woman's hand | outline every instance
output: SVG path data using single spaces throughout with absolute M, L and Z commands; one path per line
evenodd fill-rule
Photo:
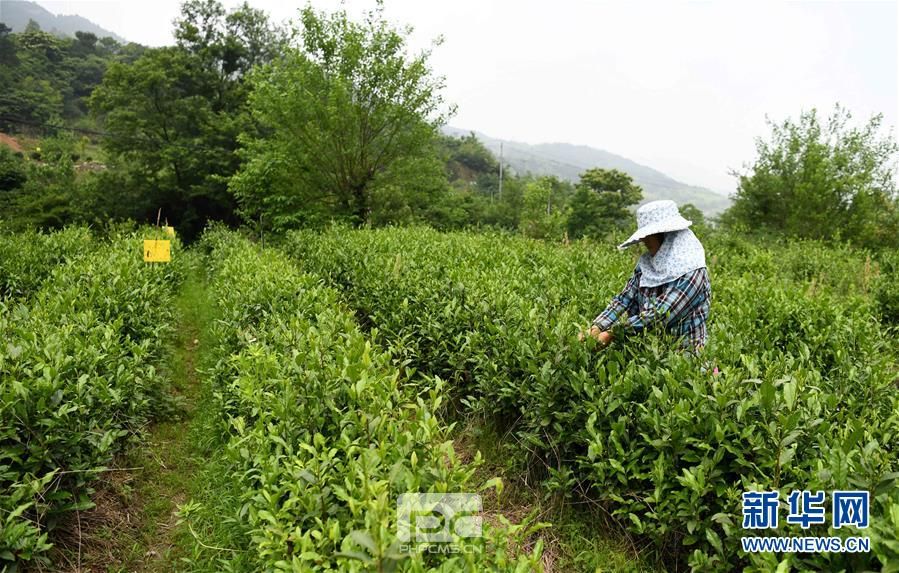
M 587 333 L 593 338 L 603 347 L 608 345 L 612 339 L 612 334 L 608 331 L 603 331 L 593 324 Z M 580 332 L 578 336 L 579 340 L 583 341 L 585 338 L 584 332 Z
M 611 343 L 613 337 L 611 331 L 600 331 L 593 337 L 604 347 Z

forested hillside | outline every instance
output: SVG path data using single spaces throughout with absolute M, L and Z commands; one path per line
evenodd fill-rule
M 264 12 L 245 4 L 230 12 L 214 0 L 188 0 L 174 23 L 175 46 L 149 48 L 81 31 L 72 38 L 54 37 L 33 20 L 20 33 L 0 24 L 0 81 L 7 87 L 0 96 L 0 130 L 16 138 L 15 149 L 0 147 L 0 200 L 6 224 L 14 228 L 55 228 L 81 222 L 105 225 L 109 220 L 170 221 L 189 242 L 212 220 L 245 225 L 263 234 L 339 221 L 362 225 L 425 223 L 441 229 L 490 227 L 550 238 L 600 237 L 626 228 L 632 207 L 659 198 L 674 198 L 698 223 L 711 216 L 758 231 L 773 226 L 807 237 L 837 237 L 818 215 L 849 225 L 839 237 L 868 245 L 896 242 L 895 174 L 887 167 L 895 146 L 879 139 L 879 117 L 862 127 L 853 126 L 848 111 L 838 107 L 834 118 L 822 121 L 814 110 L 772 126 L 772 142 L 759 139 L 761 161 L 739 176 L 734 208 L 724 213 L 731 200 L 706 190 L 682 184 L 653 169 L 601 150 L 564 144 L 505 144 L 502 182 L 496 140 L 447 128 L 455 108 L 441 95 L 445 80 L 429 66 L 428 54 L 408 55 L 405 36 L 381 18 L 359 25 L 342 16 L 315 22 L 306 10 L 294 30 L 273 24 Z M 356 85 L 367 106 L 350 96 L 347 85 Z M 815 145 L 795 144 L 811 137 Z M 820 209 L 799 208 L 820 203 Z
M 0 96 L 0 129 L 7 132 L 41 134 L 48 130 L 65 126 L 95 127 L 96 123 L 90 118 L 89 99 L 95 87 L 102 82 L 108 66 L 113 62 L 132 62 L 146 49 L 136 44 L 123 44 L 108 36 L 102 38 L 90 32 L 79 31 L 72 37 L 59 37 L 43 30 L 34 22 L 20 33 L 14 33 L 6 22 L 0 21 L 0 81 L 5 86 Z
M 708 216 L 718 216 L 732 203 L 727 197 L 711 190 L 677 181 L 659 171 L 612 153 L 587 146 L 562 143 L 545 143 L 533 145 L 520 142 L 503 140 L 503 159 L 519 174 L 528 174 L 552 176 L 575 183 L 583 171 L 592 167 L 599 167 L 607 169 L 617 169 L 629 174 L 644 191 L 643 202 L 662 199 L 673 199 L 679 204 L 691 203 Z M 478 139 L 497 157 L 500 152 L 500 139 L 476 132 Z M 458 137 L 468 133 L 464 130 L 446 126 L 444 133 Z
M 26 30 L 30 21 L 32 21 L 43 30 L 60 37 L 75 37 L 77 32 L 93 34 L 99 38 L 109 37 L 122 44 L 127 43 L 125 39 L 85 18 L 75 14 L 64 14 L 56 15 L 34 2 L 23 0 L 3 0 L 0 4 L 0 22 L 4 22 L 15 32 L 22 32 Z

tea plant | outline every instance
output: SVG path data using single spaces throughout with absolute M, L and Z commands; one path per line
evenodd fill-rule
M 899 282 L 899 251 L 890 251 L 881 255 L 881 271 L 873 287 L 878 309 L 885 321 L 893 325 L 899 326 L 899 290 L 896 286 Z
M 85 227 L 74 227 L 52 233 L 26 232 L 16 233 L 0 232 L 0 299 L 15 297 L 28 297 L 40 287 L 42 281 L 59 265 L 64 264 L 88 252 L 97 246 L 97 241 Z
M 71 229 L 56 235 L 22 237 L 37 242 L 23 251 L 31 262 L 55 260 L 65 248 L 47 254 L 40 250 L 88 240 L 90 248 L 68 262 L 49 266 L 42 280 L 36 271 L 16 285 L 41 285 L 27 300 L 0 300 L 0 474 L 0 567 L 16 561 L 45 560 L 43 553 L 49 548 L 47 530 L 53 527 L 62 512 L 90 507 L 89 485 L 125 441 L 139 433 L 163 405 L 165 381 L 157 368 L 161 359 L 164 340 L 172 326 L 171 297 L 179 282 L 178 266 L 149 268 L 141 259 L 140 236 L 121 237 L 109 242 L 92 240 L 85 230 Z
M 899 503 L 899 458 L 895 449 L 899 428 L 895 334 L 879 320 L 878 305 L 867 289 L 876 282 L 867 253 L 821 245 L 783 246 L 761 247 L 736 237 L 713 236 L 706 242 L 713 285 L 711 340 L 699 359 L 681 355 L 662 333 L 622 340 L 594 355 L 592 342 L 578 343 L 577 327 L 587 325 L 631 274 L 635 259 L 608 246 L 584 243 L 561 247 L 501 235 L 441 234 L 421 228 L 362 231 L 335 229 L 325 233 L 297 232 L 284 245 L 303 265 L 340 287 L 380 341 L 415 370 L 447 379 L 457 410 L 490 415 L 518 436 L 521 447 L 512 456 L 546 479 L 547 487 L 571 494 L 575 489 L 602 504 L 636 534 L 653 540 L 661 554 L 702 571 L 752 567 L 765 571 L 778 566 L 777 558 L 741 554 L 740 493 L 748 489 L 866 489 L 872 492 L 873 548 L 872 554 L 795 555 L 785 559 L 797 567 L 830 570 L 896 567 L 895 509 Z M 813 534 L 846 536 L 848 531 L 823 529 Z M 713 365 L 724 374 L 712 376 Z
M 209 382 L 225 433 L 230 479 L 241 493 L 236 514 L 250 547 L 245 570 L 342 571 L 539 571 L 540 545 L 527 552 L 521 548 L 536 524 L 484 523 L 484 537 L 461 541 L 470 551 L 441 555 L 404 551 L 397 537 L 397 498 L 401 493 L 472 492 L 482 485 L 470 482 L 473 470 L 458 463 L 445 427 L 434 414 L 443 399 L 439 379 L 421 387 L 403 378 L 388 354 L 366 339 L 351 313 L 338 302 L 338 293 L 302 271 L 280 252 L 258 248 L 233 234 L 215 230 L 204 235 L 204 247 L 210 254 L 211 288 L 219 318 L 214 329 L 216 364 L 209 372 Z

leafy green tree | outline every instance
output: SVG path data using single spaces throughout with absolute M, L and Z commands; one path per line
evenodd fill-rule
M 206 218 L 228 219 L 234 207 L 221 177 L 229 175 L 236 168 L 229 144 L 236 137 L 235 118 L 225 110 L 214 110 L 213 101 L 206 96 L 212 78 L 198 69 L 192 57 L 178 48 L 170 47 L 150 51 L 131 65 L 111 64 L 101 86 L 94 91 L 91 105 L 103 115 L 108 136 L 103 144 L 111 156 L 111 166 L 121 169 L 136 169 L 141 175 L 142 202 L 135 206 L 134 216 L 142 219 L 151 218 L 160 207 L 186 234 L 191 235 L 200 231 Z
M 524 187 L 523 204 L 519 225 L 522 232 L 527 236 L 535 238 L 561 238 L 565 225 L 567 214 L 560 204 L 553 205 L 554 188 L 552 178 L 543 177 L 527 182 Z
M 11 36 L 12 29 L 4 23 L 0 22 L 0 63 L 4 66 L 13 66 L 17 64 L 16 45 L 12 35 Z
M 778 124 L 769 121 L 771 136 L 766 140 L 759 138 L 756 142 L 758 157 L 745 173 L 735 173 L 739 178 L 739 185 L 733 206 L 722 216 L 722 223 L 772 230 L 795 236 L 824 239 L 846 239 L 866 246 L 899 245 L 899 239 L 890 231 L 896 210 L 895 156 L 899 147 L 890 137 L 880 137 L 881 115 L 874 115 L 863 127 L 850 126 L 851 113 L 837 104 L 832 115 L 822 121 L 815 109 L 801 113 L 798 121 L 788 119 Z
M 462 180 L 469 182 L 476 180 L 481 174 L 498 174 L 499 163 L 492 153 L 478 139 L 472 131 L 470 134 L 461 137 L 439 136 L 439 146 L 445 158 L 451 180 Z
M 491 194 L 487 201 L 482 223 L 492 226 L 512 230 L 519 229 L 524 205 L 526 180 L 511 176 L 504 177 L 502 193 Z
M 118 187 L 108 190 L 139 198 L 133 205 L 132 216 L 139 219 L 154 218 L 160 207 L 187 240 L 196 236 L 210 219 L 237 223 L 235 199 L 227 189 L 227 181 L 240 164 L 236 154 L 238 133 L 253 129 L 245 110 L 247 89 L 244 84 L 245 77 L 256 60 L 275 53 L 275 45 L 262 50 L 255 42 L 277 42 L 277 36 L 269 27 L 264 14 L 245 5 L 228 15 L 217 1 L 193 0 L 184 4 L 181 17 L 176 22 L 177 46 L 149 50 L 132 63 L 114 63 L 108 68 L 102 84 L 94 92 L 91 99 L 92 107 L 103 120 L 109 136 L 103 141 L 114 168 L 131 172 L 102 180 L 110 184 L 127 183 L 139 187 L 125 190 Z M 245 38 L 252 38 L 253 45 L 244 45 Z
M 465 188 L 452 187 L 448 192 L 438 196 L 426 206 L 423 220 L 436 229 L 445 230 L 461 229 L 476 226 L 484 221 L 485 215 L 489 207 L 489 199 L 475 193 Z
M 6 194 L 21 188 L 27 180 L 27 177 L 24 159 L 15 153 L 5 145 L 0 145 L 0 194 Z
M 679 211 L 682 216 L 697 226 L 706 226 L 706 221 L 705 216 L 701 210 L 691 203 L 687 203 L 679 206 Z
M 234 11 L 226 13 L 224 6 L 217 0 L 188 0 L 182 4 L 181 15 L 176 21 L 175 36 L 178 46 L 197 57 L 204 70 L 214 72 L 218 81 L 210 86 L 215 90 L 210 95 L 223 99 L 235 94 L 242 102 L 246 95 L 242 80 L 254 66 L 270 61 L 276 57 L 286 40 L 281 32 L 271 26 L 265 13 L 244 2 Z
M 35 227 L 46 229 L 60 228 L 75 221 L 83 220 L 85 206 L 74 168 L 74 140 L 70 137 L 62 136 L 41 140 L 41 161 L 29 161 L 20 159 L 11 165 L 11 172 L 7 172 L 7 184 L 11 188 L 0 191 L 0 201 L 5 216 L 9 221 L 11 227 L 21 229 Z
M 75 41 L 71 50 L 73 54 L 82 55 L 95 54 L 98 40 L 96 35 L 90 32 L 75 31 Z
M 253 76 L 250 103 L 254 118 L 262 128 L 263 136 L 243 136 L 245 163 L 229 185 L 242 205 L 244 216 L 251 221 L 263 216 L 275 228 L 314 224 L 333 217 L 361 225 L 372 221 L 377 199 L 391 188 L 392 201 L 402 200 L 414 211 L 413 201 L 401 198 L 405 195 L 419 196 L 447 190 L 442 165 L 434 160 L 436 131 L 448 116 L 442 110 L 442 78 L 434 77 L 428 65 L 428 50 L 410 58 L 405 51 L 408 29 L 396 30 L 384 19 L 382 7 L 368 13 L 363 23 L 352 22 L 343 10 L 329 15 L 307 7 L 301 11 L 299 43 Z M 445 183 L 438 190 L 431 183 L 437 177 Z M 415 169 L 428 171 L 410 179 Z
M 571 238 L 578 238 L 584 236 L 600 237 L 627 224 L 631 217 L 628 208 L 642 200 L 642 189 L 636 185 L 628 174 L 614 169 L 610 170 L 597 168 L 592 168 L 581 174 L 575 193 L 570 202 L 570 212 L 567 223 L 568 233 Z
M 119 53 L 122 47 L 120 43 L 111 37 L 105 37 L 99 39 L 98 44 L 98 51 L 103 54 L 111 55 Z
M 567 223 L 567 230 L 569 237 L 573 239 L 593 235 L 601 235 L 608 231 L 609 226 L 600 224 L 602 213 L 601 201 L 597 193 L 583 187 L 578 187 L 571 203 L 571 208 Z

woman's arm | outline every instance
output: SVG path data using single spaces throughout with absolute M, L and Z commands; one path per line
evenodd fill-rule
M 605 310 L 595 318 L 589 330 L 588 334 L 604 346 L 608 345 L 612 339 L 611 327 L 616 322 L 623 312 L 627 311 L 635 304 L 638 291 L 640 272 L 637 268 L 620 293 L 614 296 Z M 580 340 L 584 339 L 583 332 L 579 336 Z
M 636 268 L 633 274 L 621 292 L 613 297 L 606 309 L 594 319 L 592 325 L 602 331 L 607 331 L 616 322 L 623 312 L 627 311 L 635 301 L 638 291 L 639 279 L 640 273 Z

